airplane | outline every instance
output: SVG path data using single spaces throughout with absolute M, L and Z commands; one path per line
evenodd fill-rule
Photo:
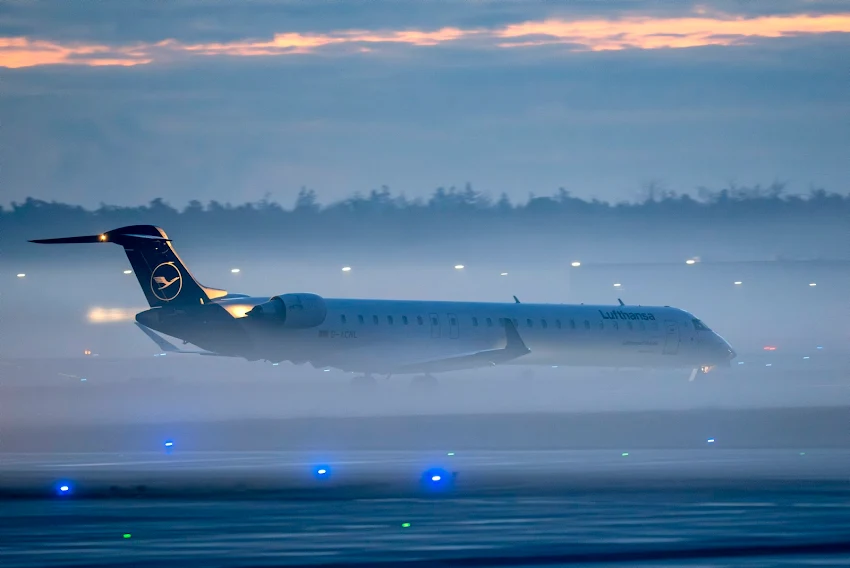
M 250 361 L 289 362 L 356 373 L 360 382 L 373 382 L 373 375 L 415 375 L 414 381 L 434 383 L 434 373 L 503 365 L 580 366 L 622 368 L 672 368 L 691 369 L 690 380 L 718 366 L 729 366 L 736 353 L 725 340 L 688 311 L 666 306 L 598 305 L 543 304 L 509 303 L 324 298 L 314 293 L 287 293 L 271 296 L 248 296 L 202 285 L 192 276 L 161 227 L 134 224 L 97 235 L 31 240 L 41 244 L 110 243 L 122 246 L 151 308 L 136 315 L 136 323 L 163 351 L 243 358 Z M 180 350 L 153 331 L 199 346 L 203 351 Z

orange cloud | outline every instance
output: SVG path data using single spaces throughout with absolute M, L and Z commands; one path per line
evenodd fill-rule
M 517 41 L 502 41 L 499 45 L 503 47 L 520 47 L 558 43 L 574 44 L 580 49 L 596 51 L 632 49 L 682 48 L 713 45 L 733 45 L 741 43 L 744 39 L 757 37 L 772 38 L 805 34 L 818 34 L 834 32 L 850 32 L 850 14 L 814 16 L 807 15 L 769 16 L 753 18 L 641 18 L 637 17 L 614 20 L 551 20 L 510 25 L 496 32 L 497 37 L 505 39 L 517 38 Z M 525 37 L 535 39 L 521 40 Z
M 288 33 L 276 34 L 271 41 L 259 42 L 246 41 L 223 43 L 188 45 L 183 48 L 191 52 L 212 55 L 252 56 L 271 55 L 280 55 L 298 53 L 309 53 L 319 48 L 331 45 L 374 43 L 398 43 L 419 46 L 431 46 L 462 39 L 477 32 L 451 28 L 446 28 L 430 32 L 411 30 L 381 33 L 362 30 L 351 30 L 328 34 L 310 34 Z
M 128 66 L 152 63 L 153 59 L 147 56 L 143 46 L 129 47 L 116 47 L 94 44 L 74 44 L 64 45 L 54 42 L 24 38 L 0 38 L 0 67 L 15 68 L 62 64 L 70 64 L 92 66 Z
M 575 51 L 597 51 L 635 49 L 668 49 L 715 45 L 727 46 L 740 44 L 751 38 L 774 38 L 808 34 L 850 32 L 850 14 L 816 15 L 803 14 L 746 18 L 717 15 L 711 16 L 699 11 L 699 17 L 666 18 L 631 17 L 615 19 L 559 19 L 525 22 L 492 29 L 444 28 L 430 31 L 414 30 L 385 31 L 349 30 L 320 34 L 290 32 L 277 34 L 270 40 L 244 40 L 232 42 L 187 44 L 171 39 L 151 44 L 138 44 L 131 46 L 110 46 L 98 44 L 69 44 L 24 38 L 0 38 L 0 67 L 13 68 L 47 65 L 142 65 L 174 57 L 203 55 L 208 56 L 263 57 L 311 53 L 329 46 L 349 46 L 354 53 L 368 53 L 375 50 L 375 44 L 398 44 L 427 47 L 474 39 L 478 47 L 518 48 L 555 44 L 567 44 Z

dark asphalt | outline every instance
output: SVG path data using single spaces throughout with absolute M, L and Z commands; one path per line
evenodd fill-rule
M 694 451 L 547 451 L 387 452 L 352 452 L 321 456 L 298 452 L 161 452 L 141 454 L 3 454 L 0 470 L 0 553 L 3 568 L 43 566 L 159 566 L 396 565 L 402 561 L 424 565 L 491 566 L 589 565 L 696 566 L 847 566 L 850 562 L 850 450 L 711 450 Z M 424 471 L 440 471 L 448 481 L 432 484 L 422 480 Z M 331 473 L 326 479 L 314 476 L 319 463 Z M 69 495 L 56 495 L 59 482 L 69 485 Z

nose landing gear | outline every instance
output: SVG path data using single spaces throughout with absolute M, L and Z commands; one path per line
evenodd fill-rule
M 698 374 L 706 374 L 716 367 L 713 365 L 703 365 L 699 367 L 692 369 L 689 378 L 689 382 L 693 382 Z

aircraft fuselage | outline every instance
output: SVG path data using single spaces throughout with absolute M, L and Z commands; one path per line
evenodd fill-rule
M 415 373 L 415 363 L 434 361 L 463 354 L 498 349 L 505 345 L 505 318 L 511 321 L 530 352 L 504 363 L 527 365 L 680 368 L 692 368 L 727 364 L 735 354 L 724 340 L 708 329 L 699 329 L 701 321 L 681 309 L 664 307 L 381 300 L 323 299 L 328 310 L 323 322 L 316 326 L 302 329 L 288 329 L 254 321 L 244 314 L 270 300 L 266 296 L 216 300 L 200 307 L 173 311 L 168 308 L 155 308 L 137 315 L 137 320 L 148 327 L 215 352 L 254 360 L 289 361 L 364 373 L 399 373 L 409 366 Z

